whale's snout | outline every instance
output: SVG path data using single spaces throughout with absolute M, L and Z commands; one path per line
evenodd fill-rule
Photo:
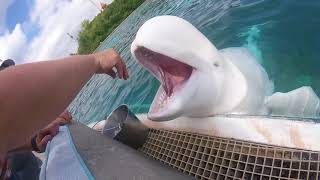
M 178 91 L 178 90 L 190 77 L 192 73 L 193 67 L 184 63 L 178 61 L 172 58 L 162 54 L 154 52 L 144 47 L 138 47 L 134 53 L 140 63 L 146 67 L 161 83 L 162 87 L 164 90 L 164 95 L 168 98 L 173 96 L 174 92 Z
M 206 37 L 190 23 L 178 17 L 172 16 L 159 16 L 149 20 L 142 25 L 138 31 L 136 37 L 131 46 L 131 52 L 134 58 L 150 72 L 161 84 L 149 110 L 148 116 L 150 119 L 158 121 L 171 120 L 180 116 L 198 115 L 196 111 L 200 112 L 199 109 L 205 106 L 201 93 L 204 90 L 209 91 L 209 84 L 211 87 L 212 81 L 206 84 L 202 84 L 208 79 L 205 74 L 208 72 L 212 72 L 211 69 L 216 64 L 220 63 L 216 49 Z
M 193 67 L 163 54 L 155 52 L 145 47 L 140 46 L 133 49 L 133 53 L 139 63 L 143 65 L 161 84 L 158 91 L 156 96 L 151 106 L 148 116 L 151 119 L 160 121 L 173 119 L 181 115 L 183 106 L 182 102 L 182 98 L 181 92 L 190 78 L 194 69 Z

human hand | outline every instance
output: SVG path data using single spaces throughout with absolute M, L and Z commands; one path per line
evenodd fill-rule
M 40 152 L 44 152 L 46 148 L 48 142 L 51 141 L 54 136 L 58 133 L 59 127 L 60 126 L 59 123 L 54 121 L 54 122 L 51 123 L 43 129 L 39 131 L 37 135 L 35 140 L 36 142 L 37 147 Z
M 66 110 L 58 116 L 54 121 L 55 122 L 57 122 L 60 126 L 65 125 L 71 123 L 72 117 L 71 113 L 67 110 Z
M 102 52 L 98 52 L 91 55 L 94 57 L 95 61 L 99 68 L 98 67 L 97 73 L 101 74 L 104 73 L 109 75 L 113 78 L 115 78 L 117 73 L 120 79 L 124 79 L 125 81 L 129 77 L 126 66 L 118 53 L 113 49 L 109 49 Z M 113 68 L 115 68 L 117 72 L 118 73 L 115 72 Z

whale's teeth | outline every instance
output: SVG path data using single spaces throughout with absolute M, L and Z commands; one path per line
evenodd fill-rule
M 163 108 L 164 106 L 164 104 L 162 103 L 160 103 L 160 108 Z
M 173 93 L 169 96 L 168 97 L 165 91 L 165 88 L 164 91 L 163 90 L 159 96 L 158 96 L 157 100 L 157 104 L 158 108 L 164 108 L 167 104 L 171 102 L 173 97 L 174 93 Z

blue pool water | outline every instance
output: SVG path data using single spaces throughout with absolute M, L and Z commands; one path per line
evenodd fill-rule
M 152 17 L 160 15 L 176 15 L 189 21 L 201 31 L 219 49 L 229 47 L 236 47 L 243 46 L 248 48 L 262 64 L 275 84 L 275 91 L 286 92 L 302 86 L 311 86 L 320 96 L 320 37 L 319 33 L 320 27 L 320 1 L 316 0 L 262 0 L 258 1 L 250 0 L 170 0 L 163 1 L 149 0 L 143 4 L 116 29 L 100 46 L 97 51 L 113 47 L 119 51 L 126 62 L 131 76 L 129 81 L 115 80 L 103 75 L 95 75 L 81 91 L 69 107 L 75 119 L 87 124 L 104 119 L 111 111 L 119 105 L 125 103 L 135 112 L 147 112 L 159 85 L 157 81 L 145 70 L 132 59 L 130 52 L 130 45 L 138 29 L 144 22 Z

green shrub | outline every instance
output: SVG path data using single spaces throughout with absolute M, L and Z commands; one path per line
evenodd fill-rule
M 90 22 L 86 20 L 82 22 L 82 28 L 79 34 L 78 41 L 79 46 L 78 49 L 78 54 L 87 54 L 93 52 L 99 45 L 103 40 L 107 38 L 107 37 L 118 25 L 138 7 L 145 1 L 143 0 L 114 0 L 103 12 L 98 15 Z

